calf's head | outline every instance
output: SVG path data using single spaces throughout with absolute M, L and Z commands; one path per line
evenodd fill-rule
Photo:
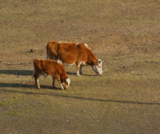
M 61 79 L 62 84 L 64 89 L 68 89 L 70 84 L 70 78 L 66 78 L 68 79 Z
M 103 73 L 102 68 L 102 63 L 101 59 L 97 59 L 99 60 L 93 65 L 92 64 L 92 68 L 95 72 L 96 73 L 98 74 L 96 75 L 102 75 L 102 71 Z

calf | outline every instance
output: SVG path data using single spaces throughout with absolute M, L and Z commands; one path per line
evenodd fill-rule
M 79 77 L 81 73 L 82 75 L 82 66 L 86 65 L 90 65 L 95 72 L 99 75 L 102 75 L 102 63 L 101 59 L 97 59 L 95 55 L 93 53 L 89 45 L 88 45 L 84 43 L 65 42 L 50 41 L 47 45 L 46 47 L 47 51 L 47 59 L 52 59 L 56 60 L 59 59 L 66 65 L 71 65 L 75 63 L 76 63 L 77 73 L 77 74 Z
M 54 87 L 55 82 L 55 78 L 57 80 L 60 85 L 60 86 L 62 90 L 67 89 L 69 88 L 70 82 L 70 78 L 67 76 L 66 71 L 64 66 L 60 60 L 55 61 L 53 60 L 42 60 L 34 59 L 34 67 L 33 76 L 35 80 L 35 87 L 38 87 L 40 89 L 39 81 L 39 77 L 42 75 L 46 76 L 44 77 L 51 75 L 53 79 L 53 89 L 55 86 Z

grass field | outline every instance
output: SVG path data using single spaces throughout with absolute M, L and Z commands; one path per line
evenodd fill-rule
M 124 0 L 80 0 L 19 0 L 2 0 L 0 6 L 0 134 L 160 134 L 160 22 L 160 0 L 132 0 L 128 1 Z M 34 87 L 34 79 L 32 79 L 33 65 L 33 58 L 46 59 L 46 53 L 45 47 L 47 42 L 52 40 L 59 41 L 84 42 L 88 44 L 92 49 L 97 58 L 103 59 L 103 70 L 107 69 L 102 76 L 97 76 L 89 65 L 83 68 L 83 76 L 80 77 L 76 76 L 76 66 L 66 66 L 67 73 L 71 80 L 71 84 L 68 90 L 62 91 L 56 81 L 56 89 L 52 89 L 52 78 L 48 78 L 40 77 L 41 91 Z M 24 81 L 24 85 L 19 85 Z

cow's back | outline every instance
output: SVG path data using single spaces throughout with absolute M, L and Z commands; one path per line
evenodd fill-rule
M 76 62 L 79 55 L 79 50 L 76 43 L 68 43 L 63 42 L 59 43 L 58 55 L 58 59 L 60 59 L 63 63 L 72 64 Z
M 50 60 L 41 60 L 42 62 L 42 68 L 44 72 L 48 75 L 54 75 L 58 70 L 58 74 L 59 72 L 60 74 L 63 73 L 63 69 L 61 65 L 58 63 L 56 62 L 58 61 Z
M 94 55 L 92 51 L 90 46 L 84 43 L 65 42 L 57 41 L 50 41 L 47 45 L 47 53 L 49 58 L 51 59 L 55 59 L 55 60 L 59 59 L 65 64 L 69 64 L 71 65 L 76 62 L 85 62 L 90 64 L 90 62 L 88 62 L 88 59 L 92 58 L 93 54 Z

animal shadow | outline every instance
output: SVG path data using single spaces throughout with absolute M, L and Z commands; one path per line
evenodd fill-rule
M 34 74 L 33 73 L 33 71 L 27 70 L 0 70 L 0 74 L 9 74 L 18 75 L 22 75 L 26 76 Z
M 38 90 L 48 89 L 53 90 L 61 90 L 61 88 L 55 87 L 54 89 L 52 86 L 40 85 L 41 89 L 36 88 L 34 84 L 32 85 L 24 84 L 22 85 L 18 83 L 0 83 L 0 86 L 1 88 L 4 87 L 2 88 L 6 87 L 19 88 L 26 88 Z

